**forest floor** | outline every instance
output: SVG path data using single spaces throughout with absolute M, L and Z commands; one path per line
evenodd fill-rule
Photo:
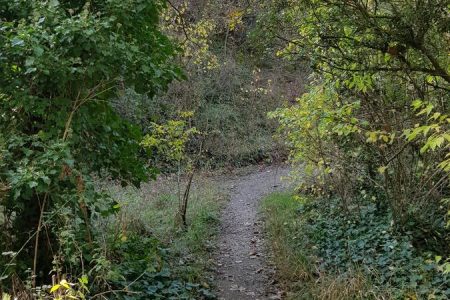
M 288 183 L 280 178 L 288 174 L 288 168 L 284 166 L 268 166 L 255 169 L 248 169 L 244 175 L 241 174 L 226 178 L 223 182 L 223 186 L 231 198 L 222 212 L 220 232 L 218 238 L 218 250 L 216 255 L 217 273 L 217 292 L 219 299 L 224 300 L 231 299 L 235 300 L 248 299 L 280 299 L 282 294 L 276 283 L 274 266 L 270 263 L 270 253 L 264 240 L 263 227 L 260 213 L 260 201 L 267 195 L 273 192 L 287 189 Z

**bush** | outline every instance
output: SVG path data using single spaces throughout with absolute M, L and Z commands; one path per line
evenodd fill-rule
M 449 129 L 449 89 L 450 79 L 446 37 L 448 16 L 445 12 L 447 4 L 434 0 L 424 1 L 385 1 L 369 3 L 351 0 L 345 4 L 329 1 L 304 0 L 293 3 L 282 3 L 278 1 L 262 2 L 268 12 L 262 20 L 262 24 L 283 24 L 281 34 L 286 42 L 279 54 L 290 61 L 308 63 L 314 71 L 308 92 L 298 98 L 296 104 L 270 114 L 280 121 L 280 135 L 285 138 L 290 151 L 290 160 L 305 167 L 299 191 L 321 197 L 332 197 L 339 214 L 332 210 L 319 213 L 324 217 L 314 222 L 323 221 L 323 226 L 316 234 L 331 244 L 326 247 L 330 253 L 324 253 L 326 266 L 341 269 L 356 262 L 367 269 L 376 268 L 383 284 L 394 283 L 421 295 L 421 288 L 432 295 L 441 280 L 421 270 L 432 267 L 421 262 L 428 252 L 449 258 L 450 233 L 447 227 L 448 217 L 450 138 Z M 380 253 L 378 248 L 394 248 L 376 257 L 370 255 Z M 340 242 L 327 239 L 334 234 L 341 238 Z M 397 274 L 409 271 L 411 279 Z M 410 260 L 411 266 L 402 261 L 401 255 Z M 396 270 L 383 267 L 384 263 Z
M 117 209 L 115 201 L 104 193 L 98 193 L 93 182 L 93 174 L 117 179 L 124 184 L 139 184 L 155 173 L 154 169 L 146 167 L 146 158 L 141 148 L 142 128 L 121 117 L 113 107 L 112 100 L 129 87 L 150 97 L 165 90 L 172 80 L 180 77 L 180 70 L 170 62 L 177 49 L 159 29 L 159 16 L 165 5 L 164 1 L 120 0 L 86 1 L 12 1 L 0 0 L 0 69 L 2 73 L 0 80 L 0 201 L 2 229 L 0 233 L 0 252 L 15 253 L 11 256 L 0 256 L 0 288 L 12 289 L 14 276 L 23 281 L 30 277 L 32 289 L 51 280 L 49 273 L 70 273 L 75 277 L 85 271 L 82 266 L 89 264 L 97 245 L 97 236 L 91 225 L 99 218 L 116 213 Z

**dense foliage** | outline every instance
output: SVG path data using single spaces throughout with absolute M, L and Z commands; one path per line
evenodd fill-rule
M 298 100 L 298 105 L 276 113 L 288 135 L 289 144 L 293 147 L 292 159 L 305 161 L 320 172 L 313 174 L 319 178 L 319 189 L 326 193 L 337 193 L 346 207 L 363 192 L 370 194 L 379 209 L 388 208 L 393 214 L 393 221 L 401 228 L 413 227 L 420 230 L 427 230 L 439 240 L 447 251 L 448 236 L 444 228 L 446 211 L 441 203 L 448 195 L 448 157 L 450 141 L 449 130 L 449 98 L 448 18 L 446 1 L 351 1 L 341 4 L 330 1 L 301 1 L 297 4 L 284 7 L 278 14 L 285 17 L 296 30 L 287 46 L 280 54 L 290 57 L 307 56 L 316 73 L 314 84 L 310 91 Z
M 159 29 L 159 14 L 165 5 L 163 1 L 124 0 L 86 1 L 53 1 L 0 1 L 0 68 L 2 75 L 0 79 L 0 177 L 1 191 L 0 208 L 2 212 L 0 240 L 0 247 L 6 254 L 0 258 L 0 278 L 10 282 L 6 275 L 18 274 L 23 280 L 23 272 L 29 268 L 33 287 L 39 282 L 47 282 L 52 265 L 58 277 L 70 265 L 73 276 L 77 275 L 77 268 L 89 262 L 96 245 L 95 231 L 90 227 L 91 220 L 118 210 L 113 200 L 95 190 L 91 175 L 109 176 L 124 183 L 138 184 L 155 172 L 150 168 L 146 168 L 145 155 L 140 146 L 142 128 L 124 119 L 113 109 L 112 103 L 127 87 L 151 97 L 164 90 L 170 81 L 179 76 L 179 71 L 169 60 L 175 53 L 175 48 Z
M 294 62 L 307 62 L 313 70 L 311 85 L 308 92 L 299 98 L 294 106 L 278 110 L 271 115 L 280 121 L 282 134 L 286 137 L 293 161 L 304 164 L 306 173 L 299 190 L 321 196 L 332 196 L 337 207 L 332 211 L 320 210 L 320 219 L 313 221 L 327 237 L 322 242 L 321 255 L 329 267 L 340 267 L 344 263 L 357 261 L 339 258 L 341 251 L 356 253 L 366 247 L 376 252 L 364 254 L 356 264 L 362 267 L 367 263 L 379 264 L 372 254 L 381 255 L 386 266 L 421 278 L 420 297 L 436 295 L 434 288 L 442 288 L 437 295 L 447 288 L 439 283 L 446 280 L 415 274 L 427 266 L 402 264 L 404 257 L 410 257 L 413 264 L 417 261 L 410 256 L 412 251 L 424 257 L 433 256 L 448 258 L 450 237 L 447 226 L 449 186 L 450 108 L 449 29 L 449 1 L 324 1 L 307 0 L 303 1 L 269 1 L 264 4 L 268 12 L 259 21 L 270 29 L 266 36 L 283 39 L 286 45 L 278 50 L 278 54 Z M 409 250 L 407 246 L 390 258 L 383 254 L 384 245 L 392 238 L 383 236 L 382 231 L 396 233 L 402 237 L 394 242 L 401 246 L 406 239 L 414 248 Z M 381 266 L 377 266 L 382 279 L 393 273 Z M 401 282 L 389 281 L 399 288 L 410 289 L 402 278 Z M 356 244 L 344 249 L 347 238 L 354 240 Z M 345 221 L 354 218 L 362 220 L 347 225 Z M 273 24 L 283 24 L 283 31 L 279 31 Z M 370 226 L 373 236 L 365 235 Z

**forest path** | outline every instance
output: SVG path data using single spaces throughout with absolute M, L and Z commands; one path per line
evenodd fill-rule
M 288 174 L 288 168 L 284 166 L 259 167 L 261 168 L 248 174 L 227 179 L 224 183 L 230 195 L 230 200 L 223 212 L 221 220 L 221 229 L 218 240 L 218 252 L 216 256 L 217 266 L 217 283 L 219 300 L 266 299 L 281 299 L 281 294 L 274 283 L 274 270 L 268 262 L 268 252 L 265 248 L 262 224 L 258 213 L 260 209 L 259 201 L 268 194 L 275 191 L 281 191 L 287 187 L 287 183 L 280 178 Z

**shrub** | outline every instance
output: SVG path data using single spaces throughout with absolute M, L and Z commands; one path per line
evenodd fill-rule
M 159 30 L 159 15 L 165 4 L 161 1 L 126 0 L 88 1 L 0 1 L 0 69 L 2 73 L 0 80 L 0 206 L 2 210 L 2 230 L 0 234 L 0 248 L 2 252 L 14 252 L 13 257 L 0 256 L 0 287 L 11 286 L 11 276 L 6 283 L 4 275 L 18 274 L 20 279 L 25 280 L 27 268 L 31 269 L 32 288 L 49 281 L 48 275 L 52 268 L 53 257 L 57 256 L 57 272 L 70 270 L 76 277 L 84 264 L 88 264 L 92 253 L 96 248 L 96 237 L 91 225 L 93 220 L 117 211 L 114 200 L 94 188 L 92 175 L 109 176 L 126 184 L 132 183 L 137 185 L 155 172 L 145 166 L 146 159 L 140 146 L 142 131 L 140 127 L 120 117 L 110 102 L 129 86 L 135 91 L 152 97 L 166 88 L 169 82 L 180 75 L 177 67 L 169 61 L 176 51 L 175 47 Z

